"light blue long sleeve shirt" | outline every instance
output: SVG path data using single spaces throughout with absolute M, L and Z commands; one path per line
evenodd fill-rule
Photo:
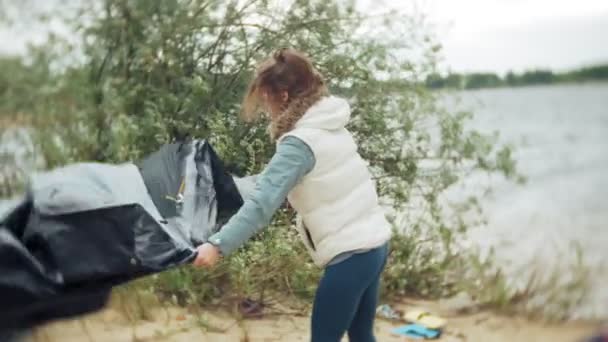
M 263 172 L 258 176 L 253 194 L 246 200 L 240 209 L 219 232 L 209 237 L 209 242 L 218 247 L 223 255 L 227 256 L 242 245 L 256 233 L 268 226 L 274 214 L 286 200 L 288 194 L 302 179 L 305 175 L 313 169 L 315 162 L 314 154 L 306 143 L 296 137 L 288 136 L 277 145 L 277 151 Z

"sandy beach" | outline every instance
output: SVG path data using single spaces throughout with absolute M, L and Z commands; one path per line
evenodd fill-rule
M 302 314 L 296 314 L 269 309 L 267 314 L 259 318 L 240 320 L 223 310 L 203 310 L 198 312 L 174 306 L 164 307 L 154 307 L 144 313 L 145 319 L 134 319 L 114 303 L 102 311 L 82 318 L 52 323 L 34 332 L 34 341 L 89 342 L 106 341 L 119 342 L 126 341 L 219 341 L 234 342 L 249 341 L 253 342 L 274 341 L 309 341 L 309 316 Z M 414 301 L 404 301 L 393 306 L 400 310 L 423 307 L 441 314 L 449 320 L 439 341 L 506 341 L 554 341 L 580 341 L 598 331 L 599 323 L 585 322 L 547 323 L 525 319 L 520 317 L 508 317 L 488 312 L 452 315 L 442 311 L 438 302 Z M 376 330 L 378 341 L 408 341 L 409 339 L 392 335 L 390 331 L 401 323 L 377 319 Z

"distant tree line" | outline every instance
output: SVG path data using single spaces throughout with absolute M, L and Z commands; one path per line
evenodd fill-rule
M 473 73 L 467 74 L 451 73 L 446 76 L 435 73 L 431 74 L 426 78 L 425 83 L 428 88 L 435 89 L 449 88 L 454 89 L 474 89 L 500 87 L 513 87 L 531 85 L 562 83 L 572 82 L 595 81 L 608 80 L 608 64 L 587 67 L 560 73 L 542 69 L 526 71 L 521 73 L 509 72 L 503 77 L 494 73 Z

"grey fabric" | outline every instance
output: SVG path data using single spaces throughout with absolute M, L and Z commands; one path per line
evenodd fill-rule
M 96 163 L 79 163 L 52 170 L 48 172 L 34 174 L 31 179 L 31 190 L 34 195 L 34 205 L 41 214 L 52 215 L 60 215 L 135 204 L 139 205 L 160 225 L 165 222 L 149 196 L 137 167 L 130 163 L 119 165 L 115 165 Z M 180 247 L 192 249 L 181 230 L 178 224 L 165 224 L 166 231 Z
M 369 251 L 369 249 L 361 249 L 359 250 L 351 251 L 342 253 L 333 258 L 328 264 L 327 266 L 335 265 L 344 261 L 348 259 L 352 256 L 356 254 L 358 254 L 365 253 Z
M 251 199 L 254 193 L 258 175 L 251 175 L 253 176 L 248 176 L 241 178 L 237 177 L 233 177 L 236 186 L 244 201 L 245 200 Z
M 198 187 L 196 183 L 213 184 L 213 174 L 209 162 L 198 168 L 194 160 L 197 149 L 190 149 L 185 158 L 186 162 L 182 171 L 185 179 L 185 185 L 183 197 L 178 204 L 177 214 L 172 217 L 162 217 L 149 194 L 136 165 L 129 163 L 118 165 L 95 163 L 78 163 L 47 172 L 34 174 L 31 179 L 31 188 L 34 194 L 34 204 L 42 214 L 57 215 L 135 204 L 140 204 L 153 219 L 163 225 L 171 237 L 180 247 L 192 249 L 192 241 L 205 241 L 220 228 L 217 224 L 204 230 L 192 225 L 200 225 L 201 221 L 215 222 L 217 218 L 217 209 L 215 205 L 208 206 L 208 210 L 201 213 L 199 202 L 213 203 L 217 201 L 214 187 Z M 255 186 L 255 176 L 243 178 L 234 178 L 240 193 L 250 196 Z M 166 197 L 167 202 L 176 201 Z
M 215 233 L 242 204 L 242 199 L 232 177 L 227 174 L 215 153 L 204 140 L 194 140 L 187 142 L 168 144 L 138 163 L 139 168 L 144 182 L 152 201 L 160 214 L 168 223 L 174 237 L 189 245 L 198 245 L 206 241 L 211 234 Z
M 36 194 L 34 201 L 35 205 L 42 213 L 52 215 L 59 215 L 136 203 L 142 204 L 152 216 L 160 218 L 160 215 L 150 200 L 140 174 L 136 166 L 132 164 L 113 165 L 97 163 L 80 163 L 59 168 L 46 172 L 34 174 L 31 179 L 31 191 Z
M 198 170 L 195 160 L 196 149 L 193 149 L 187 156 L 185 165 L 184 174 L 185 186 L 181 205 L 178 206 L 177 216 L 171 218 L 167 218 L 174 234 L 178 234 L 180 243 L 184 243 L 189 245 L 194 241 L 207 241 L 208 237 L 220 228 L 216 225 L 204 230 L 196 229 L 201 221 L 211 221 L 216 222 L 218 214 L 216 205 L 208 206 L 202 212 L 199 203 L 216 203 L 217 201 L 215 190 L 213 187 L 201 187 L 197 186 L 197 182 L 201 182 L 204 184 L 213 184 L 213 175 L 210 164 L 203 164 Z

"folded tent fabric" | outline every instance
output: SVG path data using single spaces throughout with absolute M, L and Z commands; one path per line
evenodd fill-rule
M 200 140 L 166 145 L 136 165 L 131 163 L 116 165 L 93 163 L 80 163 L 37 174 L 32 177 L 27 194 L 20 204 L 0 220 L 0 331 L 28 328 L 53 319 L 69 317 L 97 310 L 104 306 L 113 286 L 190 262 L 196 255 L 195 247 L 216 231 L 242 204 L 243 200 L 233 180 L 208 142 Z

